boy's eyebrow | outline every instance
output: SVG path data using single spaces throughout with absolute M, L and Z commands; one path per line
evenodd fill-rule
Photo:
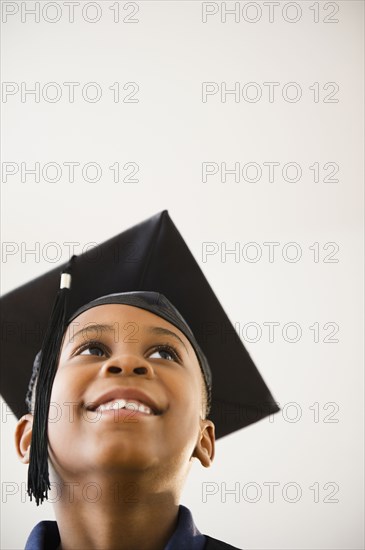
M 189 352 L 185 344 L 181 338 L 175 333 L 164 327 L 151 326 L 146 330 L 151 333 L 155 334 L 171 336 L 178 340 L 184 347 L 188 354 L 189 354 Z
M 87 334 L 87 331 L 115 331 L 115 327 L 114 325 L 104 324 L 93 323 L 88 326 L 85 326 L 74 333 L 70 335 L 69 341 L 66 346 L 66 347 L 70 345 L 74 341 L 75 337 L 81 333 L 83 333 Z

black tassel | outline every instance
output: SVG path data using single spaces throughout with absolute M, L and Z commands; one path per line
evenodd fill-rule
M 52 311 L 43 342 L 41 351 L 39 371 L 36 387 L 36 393 L 32 436 L 30 450 L 30 459 L 28 473 L 28 495 L 35 498 L 37 506 L 48 498 L 48 492 L 51 488 L 49 479 L 48 462 L 48 438 L 47 431 L 51 392 L 58 365 L 60 350 L 65 328 L 68 300 L 71 283 L 71 268 L 76 256 L 72 256 L 61 276 L 61 282 Z

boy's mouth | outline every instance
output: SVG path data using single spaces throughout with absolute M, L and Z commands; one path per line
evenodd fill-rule
M 86 405 L 87 410 L 96 411 L 101 411 L 125 409 L 148 415 L 159 415 L 163 413 L 157 406 L 151 398 L 138 389 L 117 387 L 102 395 L 94 401 L 90 402 Z
M 151 415 L 155 414 L 151 408 L 135 400 L 116 399 L 100 405 L 94 411 L 116 410 L 123 409 L 127 409 L 133 411 Z

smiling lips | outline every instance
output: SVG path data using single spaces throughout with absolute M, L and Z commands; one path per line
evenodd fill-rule
M 151 398 L 139 389 L 117 387 L 107 392 L 96 399 L 87 406 L 88 410 L 99 412 L 108 411 L 115 411 L 125 409 L 148 415 L 160 415 L 162 412 Z
M 151 408 L 140 402 L 134 400 L 116 399 L 100 405 L 95 409 L 96 412 L 101 411 L 112 410 L 127 409 L 132 411 L 139 412 L 145 414 L 151 415 L 155 414 Z

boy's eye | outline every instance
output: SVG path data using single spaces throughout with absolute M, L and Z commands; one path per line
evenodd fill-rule
M 171 361 L 178 361 L 179 357 L 177 353 L 174 349 L 169 346 L 160 346 L 152 352 L 149 356 L 150 358 L 165 359 Z
M 149 357 L 153 359 L 161 359 L 171 361 L 179 362 L 180 358 L 179 354 L 175 349 L 168 345 L 161 345 L 157 347 L 150 353 Z M 93 356 L 100 357 L 105 356 L 109 353 L 102 344 L 97 342 L 90 342 L 83 345 L 77 350 L 76 355 L 87 356 Z
M 78 355 L 89 355 L 98 356 L 100 357 L 106 354 L 105 350 L 102 346 L 95 344 L 90 343 L 84 346 L 79 350 Z

